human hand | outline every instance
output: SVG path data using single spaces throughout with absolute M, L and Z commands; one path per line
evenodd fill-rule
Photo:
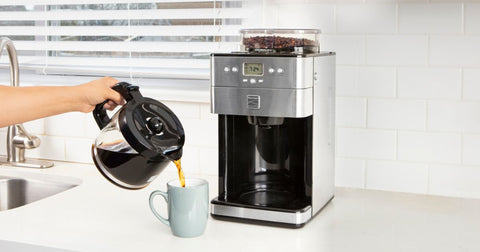
M 108 77 L 102 77 L 104 78 L 97 79 L 87 83 L 76 86 L 78 90 L 80 97 L 80 111 L 85 112 L 89 112 L 93 111 L 96 105 L 105 101 L 105 100 L 109 100 L 104 106 L 105 109 L 112 110 L 118 105 L 124 104 L 124 100 L 120 94 L 111 88 L 116 84 L 120 82 L 114 78 Z

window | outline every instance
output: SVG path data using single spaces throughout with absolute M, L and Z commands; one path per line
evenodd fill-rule
M 6 36 L 13 40 L 19 55 L 19 61 L 21 69 L 32 69 L 40 73 L 51 74 L 134 76 L 147 77 L 209 79 L 209 53 L 214 52 L 228 52 L 238 50 L 239 38 L 239 29 L 247 27 L 257 15 L 252 3 L 257 1 L 237 0 L 211 1 L 203 0 L 169 0 L 150 2 L 143 0 L 124 1 L 120 0 L 60 0 L 56 1 L 38 0 L 3 0 L 0 4 L 0 36 Z M 0 61 L 3 67 L 7 67 L 7 57 L 1 56 Z

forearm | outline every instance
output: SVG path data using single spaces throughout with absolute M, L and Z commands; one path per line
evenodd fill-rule
M 15 88 L 4 86 L 0 86 L 0 127 L 28 121 L 67 112 L 80 110 L 79 105 L 80 93 L 76 89 L 77 87 L 68 86 L 56 87 L 25 87 Z
M 96 105 L 106 100 L 110 101 L 103 107 L 110 110 L 114 109 L 116 105 L 123 104 L 123 97 L 111 88 L 120 81 L 110 77 L 104 77 L 80 85 L 72 86 L 63 86 L 49 87 L 45 86 L 27 87 L 10 87 L 0 85 L 0 127 L 6 126 L 72 111 L 92 112 Z

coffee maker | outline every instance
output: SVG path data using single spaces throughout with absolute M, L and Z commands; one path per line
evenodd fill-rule
M 242 51 L 230 53 L 212 53 L 211 58 L 211 111 L 218 115 L 219 163 L 218 196 L 211 201 L 211 214 L 214 218 L 292 227 L 301 227 L 325 206 L 334 196 L 334 116 L 335 94 L 335 54 L 331 52 L 319 52 L 319 30 L 279 30 L 249 29 L 242 31 Z

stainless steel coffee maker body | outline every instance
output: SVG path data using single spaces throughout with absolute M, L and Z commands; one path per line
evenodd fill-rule
M 219 196 L 212 200 L 211 215 L 217 218 L 301 227 L 325 206 L 334 197 L 334 125 L 335 87 L 335 54 L 329 52 L 299 54 L 255 54 L 245 53 L 211 54 L 211 110 L 219 117 Z

